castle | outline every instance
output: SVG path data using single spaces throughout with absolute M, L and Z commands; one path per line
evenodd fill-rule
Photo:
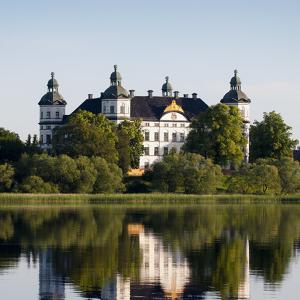
M 191 98 L 187 93 L 180 97 L 178 91 L 173 92 L 173 88 L 168 76 L 161 89 L 162 93 L 160 97 L 153 94 L 153 90 L 148 90 L 147 96 L 136 96 L 134 90 L 127 91 L 122 84 L 122 76 L 115 65 L 110 77 L 110 85 L 98 98 L 89 93 L 88 97 L 72 114 L 80 110 L 85 110 L 97 114 L 101 113 L 114 122 L 119 123 L 126 119 L 131 120 L 140 119 L 142 122 L 141 127 L 144 138 L 144 153 L 140 159 L 140 168 L 147 168 L 156 161 L 161 159 L 164 155 L 168 154 L 171 149 L 180 150 L 190 130 L 190 125 L 193 118 L 208 108 L 207 104 L 194 93 Z M 59 92 L 59 85 L 57 81 L 54 77 L 54 73 L 51 73 L 51 78 L 47 83 L 48 91 L 39 101 L 40 111 L 40 135 L 41 147 L 46 150 L 51 148 L 52 132 L 56 126 L 63 126 L 67 119 L 66 110 L 67 103 Z M 236 69 L 230 83 L 230 89 L 223 97 L 220 102 L 231 106 L 235 106 L 239 108 L 244 119 L 244 133 L 248 140 L 245 150 L 245 161 L 248 161 L 249 155 L 249 136 L 250 118 L 249 114 L 251 101 L 241 89 L 241 81 L 237 74 Z

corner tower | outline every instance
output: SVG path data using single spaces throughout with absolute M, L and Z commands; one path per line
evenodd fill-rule
M 250 105 L 251 101 L 246 94 L 242 91 L 241 86 L 241 81 L 239 77 L 238 76 L 238 71 L 234 69 L 234 76 L 231 78 L 230 83 L 230 91 L 224 95 L 224 96 L 220 102 L 227 105 L 231 106 L 235 106 L 239 108 L 241 112 L 242 116 L 244 120 L 244 133 L 247 140 L 247 144 L 244 150 L 245 155 L 244 158 L 245 162 L 249 162 L 249 140 L 250 118 Z
M 63 117 L 65 114 L 65 108 L 67 103 L 59 93 L 58 89 L 59 85 L 57 81 L 54 77 L 54 73 L 52 71 L 51 78 L 47 84 L 48 91 L 41 99 L 38 104 L 40 107 L 40 123 L 39 121 L 40 129 L 40 141 L 42 149 L 47 149 L 51 148 L 52 138 L 52 132 L 55 127 L 61 125 Z
M 121 74 L 117 70 L 117 65 L 114 65 L 114 72 L 111 73 L 110 80 L 110 87 L 106 89 L 104 93 L 101 94 L 101 100 L 102 105 L 101 110 L 104 115 L 109 119 L 118 123 L 119 123 L 125 119 L 130 119 L 130 109 L 131 99 L 133 96 L 133 89 L 130 94 L 130 96 L 126 89 L 122 85 L 122 78 Z

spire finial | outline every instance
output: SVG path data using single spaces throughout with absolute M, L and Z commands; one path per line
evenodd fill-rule
M 115 65 L 114 66 L 115 73 L 117 71 L 117 67 L 119 66 Z
M 54 72 L 51 72 L 51 77 L 53 80 L 55 73 Z
M 169 76 L 166 76 L 165 79 L 168 84 L 169 78 Z
M 237 76 L 238 72 L 238 70 L 236 68 L 234 71 L 234 75 Z

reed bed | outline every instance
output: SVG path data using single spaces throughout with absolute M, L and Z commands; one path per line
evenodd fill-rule
M 227 194 L 217 195 L 197 195 L 175 194 L 164 194 L 160 193 L 142 194 L 26 194 L 4 193 L 0 195 L 0 205 L 48 205 L 88 205 L 92 204 L 96 205 L 101 204 L 161 204 L 204 204 L 213 203 L 217 204 L 252 203 L 270 203 L 287 202 L 300 203 L 300 194 L 283 196 L 257 195 L 231 195 Z

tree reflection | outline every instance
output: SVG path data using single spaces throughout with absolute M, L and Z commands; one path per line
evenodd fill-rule
M 217 291 L 222 299 L 238 298 L 242 286 L 248 279 L 245 270 L 248 265 L 247 250 L 249 245 L 250 253 L 250 269 L 258 276 L 262 276 L 267 283 L 276 284 L 282 280 L 288 268 L 300 235 L 300 207 L 289 205 L 254 205 L 230 206 L 208 205 L 189 208 L 132 209 L 124 207 L 61 209 L 57 208 L 33 209 L 0 209 L 0 272 L 16 265 L 21 254 L 36 256 L 51 252 L 51 272 L 70 282 L 85 296 L 107 290 L 108 285 L 121 279 L 133 286 L 143 282 L 141 270 L 145 265 L 145 247 L 141 243 L 141 235 L 128 232 L 128 224 L 139 224 L 153 235 L 153 242 L 161 247 L 161 257 L 177 254 L 181 261 L 185 261 L 189 269 L 186 273 L 185 288 L 198 287 L 203 291 Z M 169 285 L 162 280 L 160 290 Z M 168 288 L 164 288 L 172 295 Z

